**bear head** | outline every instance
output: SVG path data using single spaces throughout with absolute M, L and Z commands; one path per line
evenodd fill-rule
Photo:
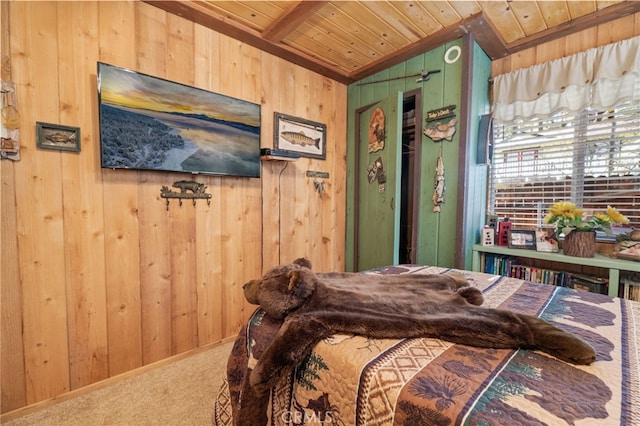
M 301 306 L 314 292 L 318 282 L 318 278 L 312 270 L 310 260 L 303 258 L 298 258 L 291 264 L 278 266 L 271 269 L 260 279 L 250 281 L 243 285 L 243 289 L 246 300 L 252 304 L 259 305 L 270 316 L 277 319 L 282 319 L 290 312 Z

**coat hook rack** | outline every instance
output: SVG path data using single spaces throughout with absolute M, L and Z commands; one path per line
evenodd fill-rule
M 307 170 L 306 174 L 307 177 L 314 178 L 313 185 L 314 183 L 314 190 L 318 193 L 320 198 L 322 198 L 324 191 L 324 182 L 322 179 L 329 179 L 329 173 L 325 172 Z
M 192 199 L 194 207 L 196 204 L 196 199 L 207 199 L 207 205 L 210 205 L 212 195 L 208 193 L 205 193 L 206 185 L 193 181 L 183 180 L 181 181 L 177 181 L 172 184 L 172 187 L 179 189 L 179 191 L 173 191 L 164 184 L 161 188 L 161 197 L 166 199 L 166 207 L 168 212 L 170 199 L 174 198 L 179 200 L 179 205 L 182 206 L 182 199 Z

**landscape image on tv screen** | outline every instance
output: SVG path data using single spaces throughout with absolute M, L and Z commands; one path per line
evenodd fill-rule
M 98 91 L 101 155 L 101 167 L 106 168 L 122 168 L 250 177 L 260 177 L 260 105 L 103 63 L 98 62 Z

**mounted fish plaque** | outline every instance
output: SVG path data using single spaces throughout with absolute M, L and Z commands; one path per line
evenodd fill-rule
M 325 160 L 326 156 L 326 125 L 308 120 L 287 115 L 275 112 L 274 115 L 274 149 L 278 149 L 297 153 L 301 156 Z
M 445 140 L 451 141 L 456 131 L 457 118 L 455 118 L 455 105 L 450 105 L 439 109 L 428 111 L 425 118 L 426 124 L 425 128 L 423 130 L 423 134 L 431 139 L 435 142 L 438 142 L 444 139 Z
M 169 208 L 169 199 L 174 198 L 179 200 L 179 205 L 182 206 L 182 199 L 192 199 L 195 207 L 197 199 L 206 199 L 209 206 L 210 204 L 212 195 L 204 192 L 207 186 L 203 184 L 193 181 L 184 180 L 180 181 L 176 181 L 171 186 L 180 190 L 178 191 L 174 191 L 163 185 L 161 189 L 161 197 L 166 199 L 167 212 Z

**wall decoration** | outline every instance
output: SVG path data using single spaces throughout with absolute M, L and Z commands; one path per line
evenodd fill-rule
M 295 152 L 301 156 L 325 160 L 326 156 L 326 125 L 308 120 L 287 115 L 275 112 L 274 115 L 274 148 L 286 151 Z
M 318 192 L 320 198 L 323 198 L 324 188 L 324 179 L 328 179 L 330 175 L 326 172 L 307 170 L 306 172 L 306 176 L 314 179 L 313 183 L 315 191 Z
M 532 229 L 511 229 L 508 233 L 508 248 L 530 249 L 535 250 L 536 248 L 536 231 Z
M 452 47 L 448 48 L 446 52 L 445 51 L 444 59 L 447 64 L 452 64 L 456 62 L 460 58 L 461 54 L 461 47 L 459 46 L 450 46 Z
M 192 199 L 195 207 L 197 199 L 206 199 L 209 206 L 210 204 L 212 195 L 205 192 L 207 186 L 198 182 L 187 180 L 173 182 L 172 187 L 176 188 L 180 191 L 174 191 L 163 185 L 161 188 L 161 198 L 165 198 L 167 210 L 169 209 L 169 199 L 173 198 L 179 200 L 179 205 L 182 206 L 182 199 Z
M 65 126 L 63 125 L 38 122 L 36 123 L 37 141 L 37 148 L 58 150 L 79 152 L 81 140 L 79 127 Z
M 17 97 L 15 91 L 15 83 L 2 81 L 1 84 L 1 118 L 0 135 L 1 139 L 0 148 L 0 159 L 20 160 L 20 149 L 19 113 L 17 109 Z
M 368 182 L 372 183 L 376 181 L 380 184 L 384 184 L 386 181 L 386 177 L 384 171 L 383 160 L 380 155 L 376 160 L 367 167 L 367 172 Z
M 98 62 L 97 75 L 101 160 L 102 168 L 146 170 L 246 177 L 260 177 L 260 141 L 261 105 L 107 64 Z
M 369 135 L 368 152 L 371 153 L 379 151 L 384 148 L 385 138 L 385 115 L 383 110 L 379 107 L 374 110 L 370 119 L 369 126 Z
M 555 227 L 541 227 L 536 229 L 536 250 L 542 252 L 558 252 L 559 245 Z
M 640 261 L 640 242 L 630 243 L 628 242 L 626 247 L 625 247 L 614 255 L 619 258 L 631 260 Z
M 358 86 L 366 85 L 397 80 L 404 79 L 417 76 L 416 83 L 426 82 L 430 79 L 430 75 L 433 74 L 440 73 L 442 70 L 423 70 L 419 73 L 415 73 L 396 77 L 392 77 L 383 79 L 364 82 L 358 84 Z
M 456 131 L 457 118 L 455 118 L 455 105 L 451 105 L 446 107 L 441 108 L 427 112 L 425 120 L 426 124 L 425 128 L 423 130 L 423 134 L 436 142 L 443 140 L 451 141 Z
M 611 256 L 629 260 L 640 261 L 640 229 L 634 229 L 624 234 L 616 235 L 616 242 Z
M 441 206 L 444 202 L 445 182 L 444 172 L 444 168 L 442 156 L 442 149 L 437 160 L 435 182 L 434 191 L 432 199 L 434 206 L 432 212 L 441 212 Z

